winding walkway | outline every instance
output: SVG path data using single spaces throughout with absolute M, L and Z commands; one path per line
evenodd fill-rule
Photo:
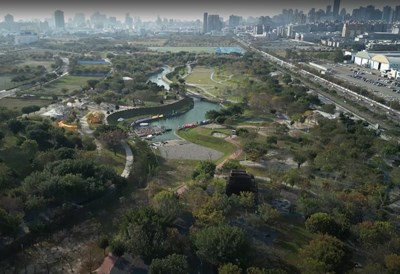
M 221 169 L 225 163 L 229 160 L 237 159 L 242 153 L 243 151 L 240 147 L 240 146 L 236 140 L 230 136 L 226 138 L 225 137 L 225 142 L 226 141 L 234 145 L 237 149 L 232 154 L 227 157 L 220 163 L 216 166 L 216 169 Z
M 126 160 L 125 167 L 121 175 L 121 177 L 126 178 L 128 178 L 131 172 L 133 164 L 133 154 L 131 149 L 129 145 L 124 141 L 120 142 L 125 150 L 126 156 Z
M 131 172 L 134 158 L 133 157 L 133 153 L 129 145 L 124 141 L 122 141 L 121 144 L 123 147 L 125 151 L 126 156 L 125 167 L 123 171 L 120 176 L 124 178 L 128 178 Z M 93 130 L 91 130 L 87 121 L 87 117 L 83 116 L 80 120 L 81 127 L 80 132 L 83 135 L 93 136 Z M 102 149 L 102 145 L 100 141 L 95 138 L 94 137 L 94 141 L 96 145 L 96 149 L 100 155 Z

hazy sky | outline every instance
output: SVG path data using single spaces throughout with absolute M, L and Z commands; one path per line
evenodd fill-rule
M 94 11 L 99 11 L 105 13 L 110 16 L 116 16 L 123 19 L 125 13 L 129 12 L 133 16 L 138 16 L 143 19 L 154 19 L 159 15 L 163 17 L 181 19 L 202 19 L 203 12 L 218 13 L 226 19 L 230 14 L 234 14 L 241 15 L 245 17 L 252 16 L 268 15 L 271 16 L 279 13 L 284 8 L 302 9 L 307 11 L 312 7 L 325 9 L 327 5 L 333 5 L 333 0 L 254 0 L 144 0 L 98 0 L 94 1 L 90 0 L 7 0 L 5 4 L 2 0 L 0 7 L 1 22 L 5 14 L 9 13 L 14 15 L 15 20 L 37 18 L 47 18 L 51 17 L 56 9 L 64 10 L 66 18 L 71 17 L 77 12 L 85 12 L 87 16 L 91 15 Z M 354 7 L 365 6 L 371 4 L 381 8 L 386 5 L 395 6 L 400 4 L 399 0 L 341 0 L 341 8 L 345 7 L 348 11 Z

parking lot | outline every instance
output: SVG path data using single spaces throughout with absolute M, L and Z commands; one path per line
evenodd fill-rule
M 357 86 L 363 87 L 379 96 L 380 96 L 389 101 L 397 100 L 398 102 L 400 99 L 400 81 L 392 80 L 382 77 L 380 71 L 361 67 L 357 65 L 353 64 L 329 64 L 324 66 L 332 69 L 332 75 L 340 79 L 350 83 Z

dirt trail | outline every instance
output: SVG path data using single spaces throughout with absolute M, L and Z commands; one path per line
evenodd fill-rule
M 224 164 L 229 160 L 231 160 L 235 159 L 239 157 L 243 151 L 240 147 L 240 146 L 237 140 L 236 139 L 229 136 L 230 137 L 226 137 L 225 140 L 226 141 L 232 144 L 237 148 L 235 152 L 234 152 L 225 159 L 219 164 L 217 165 L 216 169 L 221 169 Z

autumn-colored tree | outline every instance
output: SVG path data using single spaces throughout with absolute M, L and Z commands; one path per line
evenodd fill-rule
M 349 252 L 341 241 L 334 237 L 329 235 L 319 235 L 314 239 L 300 251 L 300 256 L 303 260 L 301 266 L 305 273 L 326 273 L 331 272 L 340 273 L 344 273 L 349 266 L 349 262 L 350 256 Z
M 222 265 L 218 269 L 218 274 L 240 274 L 242 273 L 242 269 L 238 266 L 231 263 L 230 263 Z

